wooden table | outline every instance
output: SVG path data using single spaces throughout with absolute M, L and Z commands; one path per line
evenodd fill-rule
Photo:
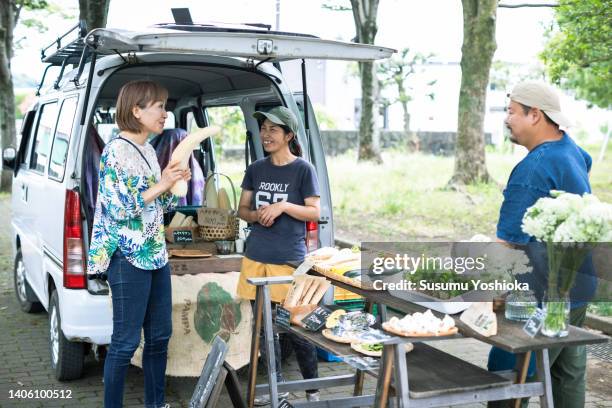
M 548 351 L 550 347 L 581 345 L 608 342 L 608 337 L 591 333 L 581 328 L 571 327 L 569 335 L 563 338 L 550 338 L 540 335 L 530 339 L 523 331 L 521 323 L 508 321 L 502 314 L 498 315 L 498 334 L 490 337 L 482 336 L 461 322 L 457 315 L 453 317 L 462 336 L 472 337 L 510 352 L 520 354 L 523 370 L 526 374 L 529 353 L 535 352 L 537 365 L 536 382 L 524 383 L 524 376 L 519 376 L 518 382 L 514 373 L 493 373 L 421 343 L 432 338 L 415 338 L 395 337 L 385 344 L 378 368 L 357 367 L 357 374 L 343 376 L 285 382 L 279 385 L 276 381 L 270 296 L 268 285 L 289 283 L 294 279 L 290 277 L 252 278 L 247 281 L 256 286 L 256 307 L 253 342 L 251 348 L 251 363 L 247 393 L 247 405 L 252 408 L 255 394 L 267 391 L 270 395 L 272 408 L 276 408 L 278 392 L 310 389 L 351 384 L 355 385 L 353 396 L 318 402 L 293 404 L 299 406 L 336 408 L 369 405 L 386 408 L 393 387 L 398 407 L 431 407 L 539 396 L 541 407 L 553 407 Z M 421 306 L 393 296 L 385 291 L 366 290 L 327 278 L 333 285 L 349 290 L 364 297 L 366 301 L 366 309 L 371 311 L 375 303 L 386 321 L 386 306 L 404 313 L 411 313 L 427 310 Z M 312 333 L 298 327 L 291 326 L 290 331 L 305 338 L 321 348 L 339 356 L 348 363 L 354 362 L 355 353 L 349 347 L 328 340 L 318 333 Z M 259 334 L 263 325 L 264 331 L 269 382 L 265 385 L 255 386 L 259 346 Z M 376 394 L 363 396 L 362 391 L 364 372 L 378 377 Z M 415 342 L 415 349 L 406 357 L 405 342 Z M 322 276 L 311 269 L 310 274 Z
M 222 273 L 240 271 L 241 267 L 242 257 L 241 255 L 212 255 L 214 256 L 203 258 L 193 258 L 171 257 L 169 261 L 172 275 L 199 274 L 200 273 Z

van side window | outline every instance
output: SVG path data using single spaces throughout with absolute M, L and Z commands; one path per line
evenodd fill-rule
M 56 101 L 43 105 L 42 107 L 41 105 L 38 123 L 32 147 L 32 153 L 30 161 L 30 169 L 31 169 L 42 174 L 47 166 L 55 125 L 57 121 L 58 105 Z
M 55 133 L 51 154 L 51 159 L 49 163 L 48 177 L 62 182 L 65 172 L 65 165 L 76 111 L 77 107 L 77 97 L 72 97 L 63 101 Z
M 29 162 L 28 148 L 31 137 L 35 131 L 33 131 L 34 125 L 34 120 L 36 117 L 37 106 L 35 108 L 27 112 L 24 117 L 20 131 L 17 135 L 17 144 L 18 148 L 17 163 L 18 167 L 25 165 Z

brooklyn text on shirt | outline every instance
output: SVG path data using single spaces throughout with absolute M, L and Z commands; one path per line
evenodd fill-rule
M 261 182 L 259 186 L 259 192 L 258 190 L 255 197 L 256 205 L 256 209 L 263 205 L 266 205 L 288 200 L 288 193 L 286 193 L 290 184 L 288 183 L 279 183 Z
M 287 183 L 279 183 L 261 182 L 259 186 L 259 190 L 271 192 L 287 192 L 288 186 L 291 184 Z

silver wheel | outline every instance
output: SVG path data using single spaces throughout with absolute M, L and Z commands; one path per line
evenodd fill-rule
M 25 267 L 23 262 L 20 258 L 16 266 L 16 278 L 17 294 L 21 302 L 27 301 L 26 289 L 25 272 Z
M 20 248 L 18 249 L 15 258 L 13 270 L 13 281 L 16 300 L 17 300 L 22 311 L 28 313 L 34 313 L 45 310 L 38 300 L 29 283 L 26 278 L 27 272 Z
M 76 379 L 81 377 L 83 371 L 84 359 L 84 343 L 76 341 L 76 342 L 69 341 L 65 336 L 61 329 L 62 323 L 62 317 L 60 313 L 59 300 L 57 291 L 53 290 L 50 297 L 49 316 L 49 345 L 51 365 L 55 372 L 56 379 L 62 381 Z
M 59 355 L 59 328 L 57 314 L 57 308 L 52 306 L 50 317 L 49 331 L 50 335 L 51 356 L 53 365 L 56 366 L 58 361 Z

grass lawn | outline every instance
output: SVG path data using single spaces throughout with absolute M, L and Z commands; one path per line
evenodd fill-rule
M 514 165 L 525 155 L 517 148 L 514 154 L 493 152 L 487 153 L 487 165 L 494 183 L 470 186 L 463 191 L 452 191 L 445 188 L 453 172 L 454 158 L 394 151 L 383 151 L 384 164 L 358 163 L 354 152 L 327 159 L 337 237 L 347 238 L 358 241 L 431 240 L 445 240 L 466 239 L 477 233 L 494 236 L 501 203 L 503 188 Z M 593 165 L 591 176 L 592 191 L 603 201 L 612 202 L 612 144 L 604 160 Z M 244 168 L 243 160 L 222 161 L 220 170 L 232 177 L 239 197 Z M 595 160 L 598 156 L 599 146 L 586 148 Z
M 451 240 L 468 238 L 477 233 L 494 236 L 500 206 L 503 199 L 502 190 L 512 169 L 524 155 L 518 151 L 514 154 L 487 153 L 487 166 L 495 183 L 470 186 L 463 191 L 452 191 L 445 188 L 453 172 L 454 158 L 388 151 L 383 153 L 384 164 L 380 166 L 367 163 L 356 163 L 354 154 L 348 154 L 328 160 L 337 236 L 363 240 Z M 591 175 L 592 191 L 605 202 L 612 202 L 612 146 L 603 162 L 593 164 Z M 588 150 L 593 157 L 597 157 L 598 150 L 596 146 Z

